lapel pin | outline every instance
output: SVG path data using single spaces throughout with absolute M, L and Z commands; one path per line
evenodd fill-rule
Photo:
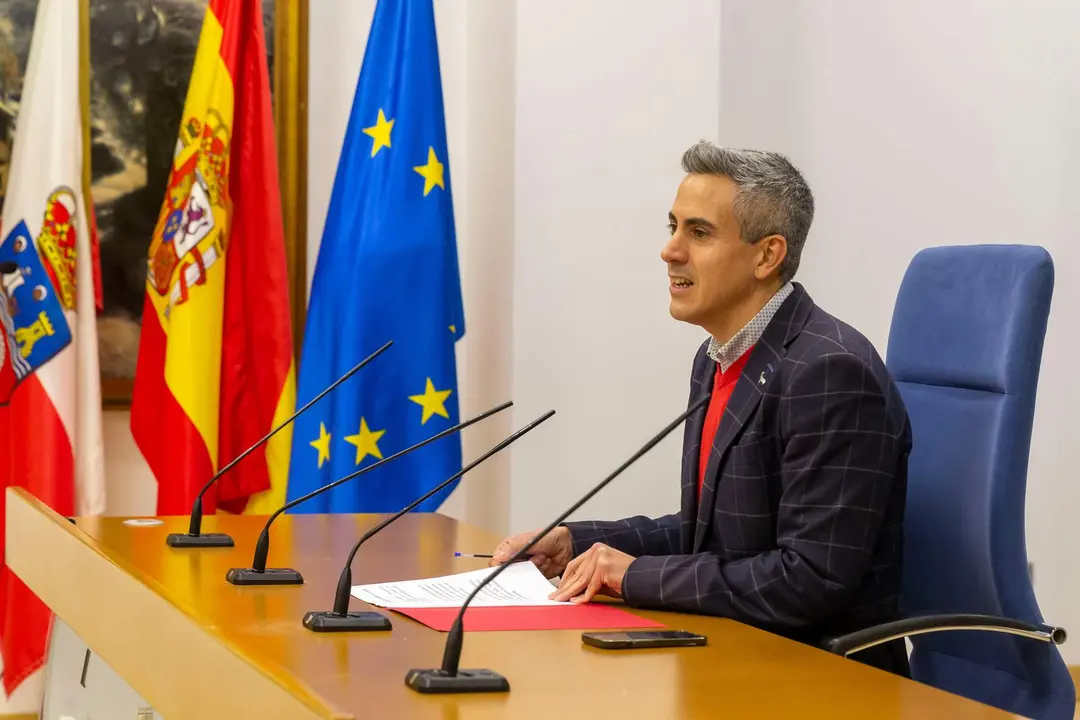
M 763 385 L 766 383 L 766 379 L 764 371 L 763 371 L 760 376 L 759 381 L 759 385 Z

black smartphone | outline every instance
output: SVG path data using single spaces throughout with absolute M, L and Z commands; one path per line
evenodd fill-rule
M 604 649 L 625 649 L 698 646 L 705 645 L 707 641 L 706 637 L 695 633 L 679 630 L 664 630 L 658 631 L 582 632 L 582 640 L 585 644 Z

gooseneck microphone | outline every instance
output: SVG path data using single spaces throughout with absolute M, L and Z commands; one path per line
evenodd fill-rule
M 203 496 L 214 483 L 248 455 L 269 441 L 272 437 L 333 390 L 391 346 L 394 341 L 389 341 L 362 360 L 287 419 L 254 444 L 238 455 L 213 476 L 203 487 L 194 501 L 187 533 L 172 533 L 167 536 L 167 546 L 179 548 L 202 547 L 234 547 L 233 539 L 226 533 L 211 533 L 201 534 L 201 523 L 203 515 Z
M 275 519 L 287 510 L 416 450 L 432 442 L 457 432 L 512 406 L 512 402 L 508 401 L 468 420 L 438 433 L 409 447 L 317 489 L 307 494 L 287 503 L 270 515 L 259 536 L 254 553 L 252 566 L 248 568 L 230 568 L 226 574 L 226 580 L 235 585 L 286 585 L 303 584 L 303 578 L 299 572 L 290 568 L 266 568 L 270 542 L 269 530 Z
M 0 274 L 5 275 L 11 274 L 15 273 L 19 271 L 19 267 L 17 263 L 9 261 L 0 262 Z
M 662 440 L 688 417 L 709 402 L 709 395 L 705 394 L 620 466 L 562 514 L 503 564 L 490 573 L 469 595 L 464 602 L 448 635 L 441 669 L 411 669 L 405 677 L 406 685 L 415 691 L 422 693 L 509 692 L 509 683 L 505 677 L 489 669 L 459 669 L 463 638 L 463 618 L 469 604 L 482 589 L 506 569 L 526 556 L 529 550 L 614 479 Z
M 481 456 L 442 483 L 435 487 L 406 507 L 381 522 L 366 533 L 353 546 L 340 576 L 336 591 L 333 610 L 329 612 L 321 611 L 310 611 L 304 615 L 303 626 L 315 632 L 390 630 L 391 624 L 388 618 L 378 612 L 348 612 L 352 581 L 351 565 L 361 545 L 404 515 L 413 510 L 426 500 L 442 490 L 491 457 L 504 449 L 555 414 L 554 409 L 549 411 L 503 440 Z

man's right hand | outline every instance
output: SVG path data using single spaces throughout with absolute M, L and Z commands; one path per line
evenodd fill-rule
M 572 544 L 569 530 L 565 527 L 557 527 L 536 543 L 528 552 L 528 557 L 548 579 L 562 574 L 571 559 L 572 551 Z M 489 562 L 490 566 L 502 565 L 533 539 L 542 529 L 533 531 L 510 536 L 499 543 L 493 553 L 493 557 Z

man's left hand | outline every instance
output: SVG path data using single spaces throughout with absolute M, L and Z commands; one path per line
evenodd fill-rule
M 556 601 L 568 601 L 578 604 L 590 602 L 597 593 L 621 598 L 623 581 L 628 567 L 636 558 L 600 543 L 596 543 L 588 550 L 570 562 L 562 574 L 562 580 L 556 591 L 549 598 Z

